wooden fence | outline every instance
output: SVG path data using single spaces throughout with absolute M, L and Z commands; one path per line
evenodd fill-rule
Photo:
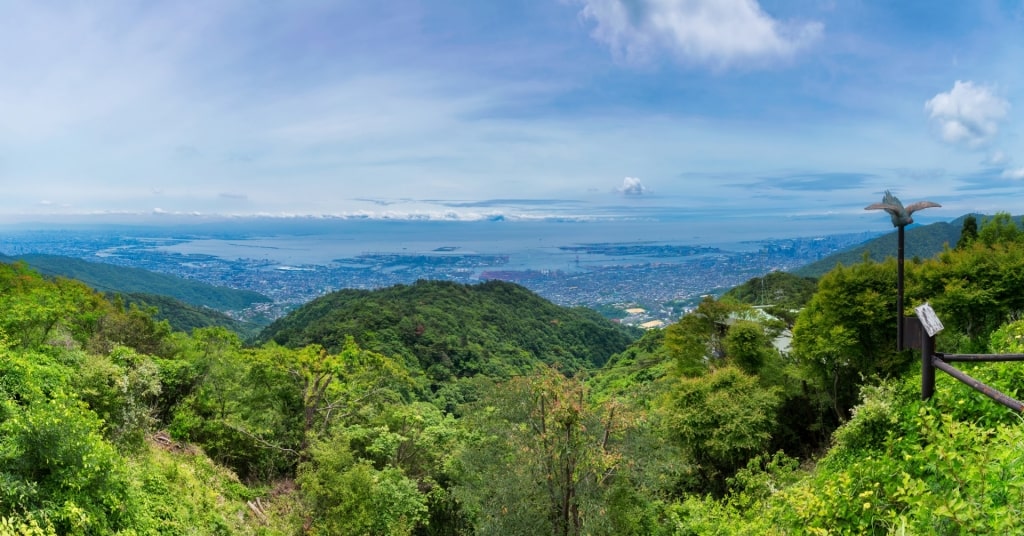
M 993 362 L 1024 361 L 1024 354 L 948 354 L 935 352 L 935 336 L 943 327 L 929 306 L 926 304 L 916 309 L 918 315 L 904 318 L 901 332 L 903 348 L 920 349 L 922 362 L 922 383 L 921 394 L 922 400 L 929 400 L 935 393 L 935 369 L 941 370 L 995 401 L 1017 412 L 1024 412 L 1024 403 L 1017 400 L 983 383 L 951 365 L 952 362 Z

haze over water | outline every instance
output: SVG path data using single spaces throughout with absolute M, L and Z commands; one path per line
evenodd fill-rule
M 185 254 L 203 254 L 229 259 L 262 259 L 286 265 L 326 264 L 367 254 L 434 255 L 478 254 L 487 255 L 509 255 L 508 269 L 572 269 L 586 266 L 672 260 L 633 255 L 617 257 L 568 251 L 559 248 L 603 243 L 717 247 L 729 251 L 756 251 L 765 240 L 855 232 L 838 222 L 833 232 L 820 222 L 813 226 L 776 226 L 776 234 L 769 234 L 771 226 L 755 221 L 700 222 L 696 221 L 488 221 L 470 222 L 350 220 L 296 220 L 262 223 L 246 226 L 235 221 L 216 232 L 214 226 L 192 229 L 185 241 L 160 247 L 163 251 Z M 859 232 L 883 232 L 886 227 L 879 225 Z

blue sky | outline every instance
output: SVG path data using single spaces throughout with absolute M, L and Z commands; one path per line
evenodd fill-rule
M 0 7 L 0 221 L 39 221 L 70 216 L 137 215 L 153 219 L 177 214 L 183 217 L 317 215 L 440 218 L 591 218 L 745 214 L 768 221 L 789 218 L 833 218 L 885 228 L 886 217 L 862 210 L 889 189 L 909 202 L 926 198 L 944 204 L 928 217 L 949 220 L 967 212 L 1024 211 L 1024 1 L 591 0 L 253 1 L 166 2 L 5 0 Z

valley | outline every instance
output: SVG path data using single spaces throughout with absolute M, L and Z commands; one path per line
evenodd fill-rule
M 284 228 L 281 233 L 268 238 L 266 230 L 235 227 L 226 232 L 185 228 L 120 228 L 0 231 L 0 255 L 50 254 L 148 270 L 223 287 L 256 292 L 271 299 L 230 313 L 238 319 L 274 318 L 317 297 L 339 289 L 376 289 L 425 279 L 471 283 L 494 279 L 518 283 L 559 305 L 624 310 L 638 305 L 649 312 L 637 321 L 672 321 L 707 294 L 718 294 L 753 277 L 776 271 L 792 270 L 869 239 L 877 233 L 854 233 L 798 238 L 773 238 L 715 245 L 687 245 L 669 240 L 670 230 L 652 238 L 618 242 L 600 242 L 608 230 L 595 224 L 592 229 L 554 225 L 504 229 L 491 242 L 481 236 L 495 228 L 471 222 L 444 227 L 441 234 L 428 225 L 420 230 L 413 226 L 355 227 L 366 235 L 352 234 L 346 226 L 313 231 Z M 634 237 L 648 232 L 639 226 L 635 232 L 621 232 L 616 238 Z

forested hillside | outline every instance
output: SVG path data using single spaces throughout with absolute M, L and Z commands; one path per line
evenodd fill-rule
M 760 277 L 756 277 L 731 289 L 722 295 L 722 299 L 757 306 L 763 306 L 768 313 L 784 321 L 788 324 L 792 324 L 796 317 L 796 313 L 806 305 L 818 287 L 816 278 L 800 276 L 785 272 L 775 271 Z
M 21 260 L 47 276 L 60 276 L 79 280 L 100 291 L 127 294 L 145 294 L 167 296 L 189 304 L 224 311 L 244 309 L 256 303 L 271 302 L 270 298 L 256 292 L 214 286 L 199 282 L 140 269 L 86 261 L 70 257 L 40 254 L 29 254 L 16 257 L 0 256 L 0 262 L 10 263 Z
M 905 231 L 905 256 L 908 260 L 915 258 L 926 259 L 937 255 L 946 246 L 955 247 L 959 239 L 965 217 L 974 217 L 977 223 L 991 217 L 975 215 L 966 215 L 951 222 L 938 222 L 926 225 L 908 227 Z M 861 262 L 865 256 L 878 263 L 889 257 L 895 257 L 897 249 L 897 234 L 894 230 L 861 245 L 837 253 L 793 271 L 795 275 L 818 278 L 839 264 L 848 266 Z
M 762 277 L 756 277 L 724 293 L 722 297 L 753 305 L 771 305 L 784 308 L 795 309 L 800 309 L 809 301 L 817 287 L 816 279 L 808 277 L 803 277 L 788 273 L 775 271 L 767 274 Z
M 128 308 L 132 306 L 149 310 L 154 318 L 158 320 L 166 320 L 173 331 L 190 332 L 197 328 L 212 327 L 224 327 L 236 333 L 244 340 L 251 340 L 267 325 L 251 322 L 236 320 L 217 310 L 206 307 L 191 305 L 167 296 L 139 293 L 112 296 L 113 300 L 121 299 Z
M 638 331 L 615 325 L 591 309 L 559 307 L 516 284 L 492 281 L 470 286 L 440 281 L 420 281 L 412 285 L 401 285 L 372 291 L 342 290 L 320 297 L 271 324 L 258 338 L 258 342 L 272 341 L 290 347 L 318 344 L 336 352 L 350 336 L 362 347 L 401 359 L 410 366 L 421 368 L 433 379 L 440 381 L 482 373 L 496 377 L 529 372 L 536 362 L 543 362 L 569 374 L 584 369 L 598 368 L 613 354 L 621 351 L 639 335 Z
M 895 260 L 841 266 L 826 273 L 794 321 L 792 347 L 784 355 L 771 343 L 787 325 L 736 301 L 707 298 L 691 313 L 665 329 L 650 331 L 610 357 L 600 353 L 625 334 L 596 316 L 573 317 L 515 285 L 423 283 L 378 292 L 339 292 L 281 321 L 259 346 L 248 347 L 223 327 L 176 332 L 141 309 L 111 303 L 78 281 L 45 279 L 23 265 L 0 265 L 0 534 L 256 534 L 463 535 L 475 534 L 626 535 L 807 534 L 1016 534 L 1024 524 L 1024 433 L 1019 416 L 940 373 L 935 398 L 920 402 L 920 355 L 895 349 Z M 928 300 L 947 327 L 938 338 L 939 352 L 1023 352 L 1024 235 L 1010 215 L 998 215 L 952 249 L 907 265 L 907 310 Z M 967 365 L 967 372 L 1016 397 L 1024 383 L 1024 366 L 1016 362 Z

